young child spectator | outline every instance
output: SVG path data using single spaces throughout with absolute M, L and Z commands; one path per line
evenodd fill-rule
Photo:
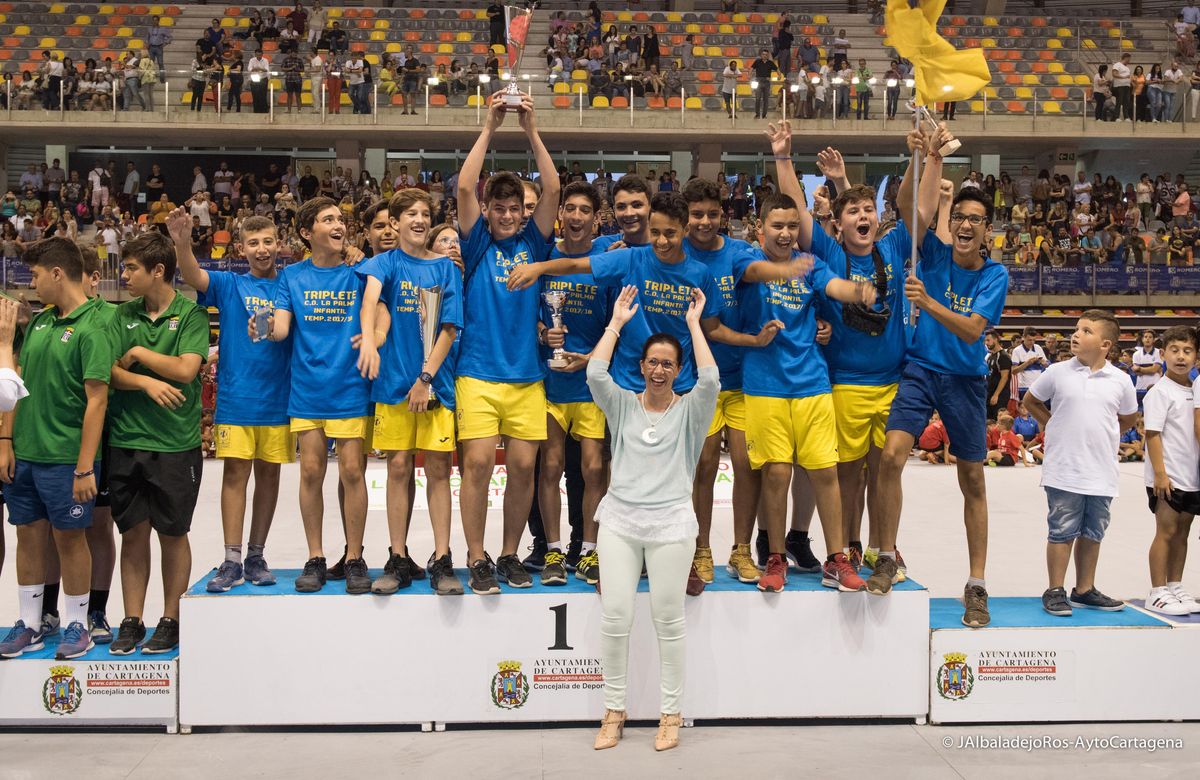
M 949 452 L 949 439 L 945 429 L 945 426 L 937 412 L 934 412 L 928 424 L 918 440 L 919 455 L 920 459 L 932 464 L 952 464 L 957 461 Z
M 1049 535 L 1046 555 L 1049 585 L 1042 598 L 1044 611 L 1057 616 L 1071 616 L 1073 607 L 1115 611 L 1124 609 L 1124 603 L 1100 593 L 1094 581 L 1101 543 L 1110 520 L 1109 505 L 1118 492 L 1119 475 L 1116 456 L 1120 431 L 1136 420 L 1137 401 L 1134 389 L 1105 358 L 1120 335 L 1117 319 L 1109 312 L 1092 309 L 1082 313 L 1070 341 L 1073 359 L 1053 364 L 1034 382 L 1023 401 L 1046 432 L 1046 440 L 1053 443 L 1043 469 L 1041 482 L 1047 494 Z M 1076 564 L 1076 586 L 1068 597 L 1063 582 L 1073 553 Z
M 1119 449 L 1119 457 L 1122 462 L 1137 461 L 1142 461 L 1144 457 L 1144 424 L 1140 416 L 1135 425 L 1131 427 L 1122 434 Z
M 1025 466 L 1025 462 L 1022 456 L 1022 438 L 1013 431 L 1014 419 L 1006 413 L 1000 413 L 996 427 L 998 434 L 995 448 L 990 448 L 987 457 L 988 465 L 1002 466 L 1006 467 L 1013 466 L 1019 461 Z

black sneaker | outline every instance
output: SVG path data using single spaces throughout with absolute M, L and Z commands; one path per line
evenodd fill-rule
M 565 556 L 560 550 L 552 549 L 547 552 L 546 559 L 546 564 L 541 573 L 540 579 L 542 586 L 566 585 L 568 574 L 565 564 Z
M 360 557 L 359 558 L 346 561 L 345 568 L 346 577 L 345 593 L 350 594 L 360 594 L 369 592 L 372 584 L 367 566 L 364 560 Z
M 162 617 L 159 622 L 154 633 L 148 641 L 143 645 L 141 650 L 142 654 L 156 654 L 165 653 L 177 648 L 179 644 L 179 622 L 175 619 L 167 617 Z
M 345 579 L 345 565 L 347 549 L 344 547 L 342 555 L 339 559 L 333 566 L 328 568 L 326 575 L 326 579 L 331 581 L 335 580 L 339 581 Z
M 578 563 L 582 555 L 582 540 L 571 540 L 568 545 L 565 563 L 567 569 L 574 572 Z
M 310 593 L 320 591 L 328 579 L 328 575 L 325 557 L 314 557 L 305 563 L 302 574 L 295 581 L 295 591 L 302 593 Z
M 510 554 L 499 558 L 496 563 L 496 570 L 499 579 L 507 583 L 510 587 L 519 588 L 531 587 L 532 579 L 529 573 L 516 554 Z M 543 555 L 542 564 L 539 569 L 545 568 L 545 559 Z
M 533 571 L 541 571 L 545 565 L 545 557 L 548 550 L 548 545 L 544 540 L 534 539 L 534 543 L 527 548 L 532 552 L 521 563 L 526 568 Z
M 428 570 L 431 587 L 437 595 L 462 595 L 464 591 L 462 582 L 454 572 L 452 560 L 450 553 L 439 558 L 430 560 L 428 564 Z
M 138 617 L 128 617 L 121 622 L 116 637 L 108 648 L 111 655 L 128 655 L 134 652 L 140 643 L 146 639 L 146 627 Z
M 1071 605 L 1068 601 L 1064 587 L 1047 589 L 1043 594 L 1042 599 L 1043 610 L 1052 615 L 1064 617 L 1070 617 L 1073 613 Z
M 755 540 L 756 565 L 761 570 L 765 570 L 769 554 L 769 538 L 767 532 L 760 528 L 757 533 Z
M 1125 606 L 1124 602 L 1108 597 L 1094 587 L 1087 592 L 1080 594 L 1073 587 L 1069 600 L 1070 606 L 1114 612 L 1123 610 Z
M 785 548 L 786 556 L 800 572 L 821 572 L 821 563 L 814 555 L 811 549 L 811 540 L 806 533 L 791 529 L 787 534 L 785 541 Z
M 396 593 L 398 589 L 410 587 L 412 581 L 407 560 L 403 556 L 392 554 L 386 564 L 382 575 L 374 580 L 370 586 L 370 592 L 379 595 L 388 595 Z
M 406 563 L 411 580 L 424 580 L 427 576 L 426 571 L 410 554 L 407 546 L 405 546 L 404 555 L 404 559 Z
M 481 595 L 495 595 L 501 592 L 494 573 L 493 562 L 485 552 L 484 558 L 469 564 L 469 586 L 474 593 Z

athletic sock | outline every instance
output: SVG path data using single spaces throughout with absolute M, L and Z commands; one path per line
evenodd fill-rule
M 848 557 L 849 557 L 850 552 L 850 548 L 849 547 L 846 547 L 842 548 L 842 553 Z
M 895 560 L 896 556 L 895 550 L 887 551 L 881 551 L 879 552 L 879 556 L 889 558 Z
M 586 555 L 596 549 L 596 543 L 584 541 L 581 546 L 581 556 Z
M 548 542 L 547 545 L 548 550 L 553 550 L 562 553 L 563 551 L 563 546 L 561 541 L 557 541 L 555 542 Z
M 58 606 L 58 598 L 60 590 L 60 582 L 48 583 L 44 585 L 44 595 L 42 599 L 42 614 L 59 615 Z
M 19 605 L 19 614 L 26 627 L 39 632 L 42 620 L 44 593 L 46 586 L 42 584 L 18 587 Z
M 248 557 L 264 557 L 265 545 L 261 545 L 250 543 L 247 548 L 248 553 Z M 407 557 L 407 548 L 405 554 Z
M 107 604 L 109 593 L 109 589 L 91 589 L 89 596 L 89 609 L 92 611 L 106 612 Z
M 64 594 L 64 601 L 63 620 L 64 624 L 68 626 L 74 622 L 78 622 L 86 627 L 89 602 L 89 593 L 78 595 Z
M 225 562 L 232 562 L 240 564 L 242 561 L 242 544 L 236 544 L 234 545 L 225 545 Z
M 868 548 L 871 553 L 877 557 L 880 553 L 880 548 L 876 547 L 870 547 Z
M 1181 582 L 1167 582 L 1166 588 L 1173 591 L 1177 588 L 1181 587 Z
M 979 578 L 969 577 L 967 583 L 968 586 L 975 586 L 980 587 L 986 589 L 986 583 L 983 578 Z

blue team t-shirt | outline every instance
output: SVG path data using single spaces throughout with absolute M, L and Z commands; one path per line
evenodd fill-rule
M 842 318 L 843 304 L 826 296 L 819 298 L 818 315 L 831 323 L 831 339 L 823 351 L 830 368 L 832 382 L 836 385 L 880 386 L 898 383 L 905 354 L 906 340 L 904 315 L 907 304 L 904 294 L 905 266 L 911 252 L 911 237 L 906 224 L 901 220 L 893 230 L 877 243 L 887 280 L 887 293 L 885 299 L 892 313 L 882 335 L 872 336 L 845 325 Z M 821 259 L 832 274 L 840 278 L 875 283 L 875 265 L 871 254 L 850 257 L 850 272 L 848 277 L 845 248 L 818 227 L 814 227 L 811 248 L 813 254 Z
M 976 270 L 963 269 L 954 262 L 950 245 L 943 243 L 931 229 L 926 235 L 920 249 L 919 275 L 929 295 L 956 314 L 969 316 L 978 312 L 990 327 L 999 322 L 1007 295 L 1008 273 L 1004 265 L 988 259 Z M 988 372 L 983 336 L 969 345 L 939 323 L 927 312 L 921 312 L 909 346 L 909 359 L 931 371 L 960 376 L 986 376 Z
M 482 214 L 464 237 L 462 252 L 466 275 L 463 307 L 467 321 L 462 332 L 457 371 L 459 375 L 492 382 L 515 383 L 537 382 L 543 379 L 545 371 L 537 349 L 536 329 L 540 302 L 540 289 L 537 284 L 520 291 L 509 291 L 506 287 L 510 268 L 516 264 L 538 262 L 546 259 L 551 246 L 532 219 L 514 236 L 499 242 L 493 239 Z
M 1030 441 L 1039 433 L 1039 426 L 1035 418 L 1031 416 L 1024 418 L 1018 416 L 1013 418 L 1013 432 L 1023 437 L 1026 442 Z
M 582 354 L 590 353 L 602 336 L 611 315 L 612 303 L 618 294 L 616 290 L 598 285 L 591 274 L 575 274 L 555 277 L 542 277 L 542 292 L 561 290 L 568 294 L 562 311 L 563 323 L 567 329 L 564 347 L 566 351 Z M 586 371 L 565 372 L 549 370 L 544 381 L 547 401 L 558 404 L 588 402 L 593 400 L 586 382 Z M 557 244 L 551 251 L 550 259 L 590 256 L 595 247 L 583 254 L 565 254 Z M 547 328 L 553 325 L 549 309 L 543 301 L 541 317 Z M 545 349 L 545 357 L 550 357 L 550 349 Z
M 624 327 L 610 369 L 614 380 L 620 387 L 633 392 L 644 391 L 644 380 L 640 368 L 642 347 L 650 336 L 660 332 L 671 334 L 679 340 L 684 350 L 683 366 L 673 385 L 676 392 L 686 392 L 694 386 L 697 376 L 691 345 L 691 338 L 685 318 L 693 288 L 700 288 L 707 298 L 703 317 L 718 317 L 723 307 L 720 293 L 708 268 L 698 261 L 687 258 L 676 264 L 667 264 L 660 261 L 650 246 L 593 254 L 591 258 L 592 273 L 597 283 L 618 290 L 627 285 L 636 285 L 638 308 L 633 317 Z
M 342 264 L 327 268 L 315 266 L 310 259 L 287 267 L 280 273 L 274 308 L 292 313 L 291 387 L 288 402 L 288 415 L 293 418 L 321 420 L 353 418 L 368 415 L 370 403 L 370 382 L 362 377 L 357 367 L 358 351 L 352 348 L 351 339 L 361 332 L 359 310 L 364 284 L 353 267 Z
M 204 296 L 204 304 L 215 306 L 219 313 L 218 373 L 219 389 L 213 423 L 243 426 L 272 426 L 288 424 L 289 420 L 287 405 L 290 382 L 291 339 L 279 342 L 266 341 L 252 342 L 247 332 L 246 323 L 260 305 L 274 308 L 279 277 L 267 279 L 250 275 L 210 270 L 208 288 Z
M 746 270 L 754 261 L 772 262 L 758 249 L 739 258 L 733 272 L 739 283 L 739 296 L 743 332 L 758 332 L 769 320 L 780 320 L 785 326 L 766 347 L 746 348 L 743 360 L 743 390 L 748 395 L 785 398 L 802 398 L 831 392 L 828 368 L 824 357 L 816 342 L 816 298 L 835 277 L 820 258 L 814 258 L 814 266 L 804 277 L 767 283 L 748 283 L 741 281 Z
M 623 233 L 618 232 L 613 234 L 599 236 L 594 239 L 592 249 L 592 254 L 609 251 L 609 247 L 613 244 L 621 241 L 625 241 Z M 633 248 L 641 246 L 648 246 L 648 243 L 644 244 L 626 242 L 626 248 Z
M 743 321 L 738 310 L 734 269 L 738 256 L 751 254 L 755 251 L 753 246 L 742 240 L 724 237 L 721 249 L 710 251 L 699 249 L 688 241 L 684 242 L 685 253 L 690 257 L 704 264 L 712 275 L 722 297 L 723 307 L 719 316 L 722 324 L 735 331 L 740 330 Z M 720 372 L 721 390 L 742 390 L 742 366 L 744 348 L 710 341 L 710 347 Z
M 371 401 L 384 404 L 398 404 L 406 402 L 408 393 L 420 374 L 425 359 L 421 331 L 421 315 L 419 309 L 419 289 L 441 288 L 442 296 L 438 325 L 450 324 L 461 331 L 463 324 L 461 273 L 449 258 L 424 259 L 416 258 L 399 249 L 392 249 L 355 267 L 358 276 L 365 280 L 368 275 L 379 279 L 383 286 L 380 298 L 389 308 L 391 321 L 388 337 L 380 352 L 380 372 L 372 384 Z M 454 345 L 434 377 L 432 389 L 436 399 L 449 409 L 455 409 L 454 384 L 456 350 Z

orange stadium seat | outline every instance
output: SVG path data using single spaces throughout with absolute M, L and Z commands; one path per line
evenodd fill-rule
M 430 105 L 435 107 L 446 106 L 448 102 L 446 95 L 436 94 L 431 94 L 429 99 Z
M 552 101 L 553 108 L 570 108 L 572 104 L 572 97 L 564 96 L 559 95 L 554 97 Z
M 615 96 L 610 103 L 613 108 L 629 108 L 629 102 L 625 97 L 621 96 Z

